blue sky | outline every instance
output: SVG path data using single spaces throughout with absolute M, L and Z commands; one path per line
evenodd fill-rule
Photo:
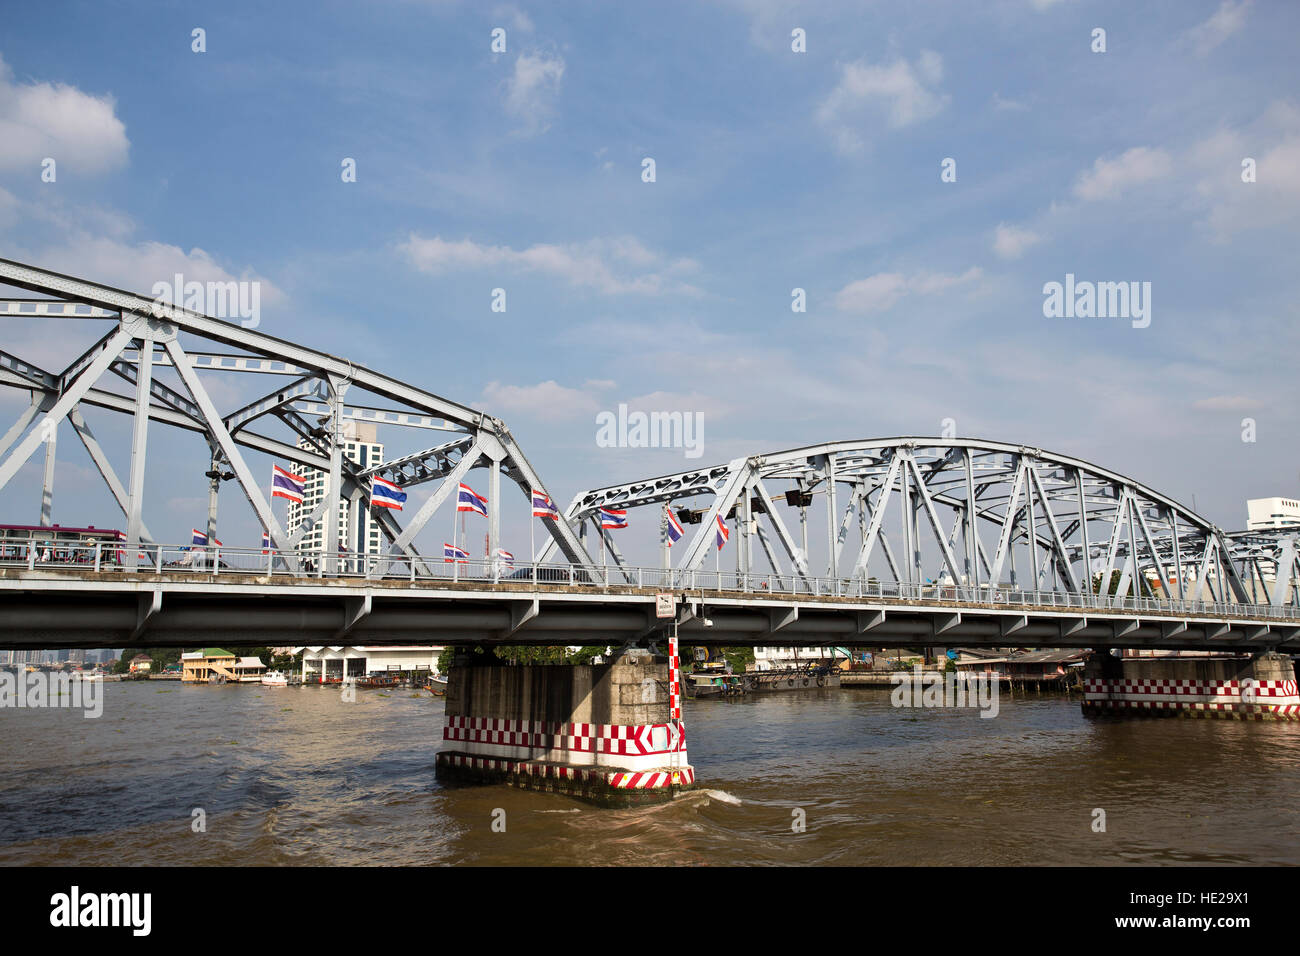
M 1297 226 L 1300 222 L 1300 72 L 1294 52 L 1300 6 L 1261 0 L 1149 3 L 1018 0 L 913 4 L 767 2 L 502 4 L 423 0 L 352 3 L 184 5 L 120 1 L 15 6 L 0 25 L 0 255 L 144 292 L 162 277 L 257 278 L 264 284 L 261 330 L 354 359 L 505 419 L 561 501 L 586 487 L 825 440 L 939 432 L 950 417 L 958 434 L 1033 445 L 1093 460 L 1187 502 L 1227 528 L 1245 526 L 1244 498 L 1296 492 Z M 1152 324 L 1139 330 L 1123 319 L 1045 319 L 1042 287 L 1065 277 L 1152 283 Z M 705 451 L 597 448 L 594 416 L 618 406 L 703 413 Z M 178 446 L 145 517 L 158 537 L 174 540 L 200 521 L 206 464 Z M 120 522 L 71 437 L 54 517 L 63 524 Z M 1 346 L 57 369 L 103 329 L 72 329 L 60 342 L 16 321 L 0 325 Z M 5 513 L 26 516 L 39 502 L 37 460 L 0 497 Z M 421 447 L 422 436 L 384 435 L 394 455 Z M 0 418 L 18 414 L 26 394 L 0 393 Z M 257 533 L 243 503 L 230 518 L 239 537 Z M 40 161 L 57 158 L 58 181 L 42 183 Z M 507 312 L 490 312 L 492 289 L 506 289 Z M 1240 181 L 1244 157 L 1257 160 L 1257 182 Z M 790 311 L 793 288 L 806 289 L 807 312 Z M 343 158 L 356 159 L 357 182 L 341 182 Z M 495 27 L 506 30 L 506 53 L 489 50 Z M 193 28 L 205 29 L 207 52 L 191 52 Z M 806 30 L 806 53 L 791 51 L 792 29 Z M 1257 442 L 1240 440 L 1245 417 L 1257 421 Z M 941 182 L 940 163 L 956 160 L 956 182 Z M 1093 29 L 1106 30 L 1106 53 L 1091 51 Z M 656 182 L 641 181 L 644 158 L 655 159 Z M 91 423 L 125 439 L 125 423 Z

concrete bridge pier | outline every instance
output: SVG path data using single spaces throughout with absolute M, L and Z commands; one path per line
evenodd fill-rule
M 608 806 L 622 806 L 668 799 L 695 784 L 694 770 L 689 764 L 681 716 L 678 650 L 672 639 L 667 658 L 642 649 L 625 649 L 612 662 L 596 665 L 510 665 L 490 657 L 459 655 L 448 673 L 444 742 L 437 758 L 438 779 L 462 783 L 503 783 L 527 789 L 559 792 Z
M 1089 715 L 1166 716 L 1213 717 L 1250 720 L 1300 720 L 1300 698 L 1291 657 L 1273 652 L 1238 658 L 1118 658 L 1104 651 L 1094 654 L 1085 668 L 1083 712 Z

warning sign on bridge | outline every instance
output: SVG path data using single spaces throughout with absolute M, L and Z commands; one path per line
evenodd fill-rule
M 656 596 L 656 614 L 657 618 L 673 618 L 675 615 L 675 595 L 671 593 L 658 593 Z

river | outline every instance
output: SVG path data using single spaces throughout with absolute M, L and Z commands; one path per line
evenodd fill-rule
M 1217 720 L 1084 718 L 1076 697 L 1003 694 L 996 719 L 982 719 L 977 710 L 893 708 L 888 689 L 849 688 L 781 693 L 737 701 L 685 701 L 686 741 L 702 787 L 667 804 L 624 810 L 597 809 L 566 797 L 495 787 L 447 788 L 435 780 L 434 761 L 443 723 L 443 701 L 409 691 L 360 691 L 347 703 L 337 689 L 128 682 L 106 684 L 102 717 L 86 720 L 78 710 L 0 710 L 0 863 L 7 865 L 264 865 L 917 864 L 1300 864 L 1300 725 Z M 1105 832 L 1095 830 L 1096 809 L 1105 811 Z

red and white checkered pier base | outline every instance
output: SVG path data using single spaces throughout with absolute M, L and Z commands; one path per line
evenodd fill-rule
M 617 806 L 665 800 L 695 785 L 695 773 L 688 760 L 680 703 L 677 647 L 671 642 L 668 662 L 644 652 L 630 653 L 609 664 L 508 666 L 491 663 L 452 668 L 448 681 L 446 721 L 437 766 L 439 778 L 464 783 L 504 783 L 522 788 L 562 793 L 607 805 Z
M 676 793 L 695 786 L 694 769 L 689 765 L 646 771 L 629 771 L 592 767 L 578 767 L 562 764 L 483 757 L 443 750 L 436 758 L 440 777 L 464 783 L 503 783 L 524 789 L 561 793 L 608 806 L 623 806 L 671 799 Z
M 1083 712 L 1088 715 L 1211 717 L 1240 720 L 1300 720 L 1300 695 L 1290 659 L 1271 654 L 1254 659 L 1138 658 L 1090 663 L 1084 682 Z

